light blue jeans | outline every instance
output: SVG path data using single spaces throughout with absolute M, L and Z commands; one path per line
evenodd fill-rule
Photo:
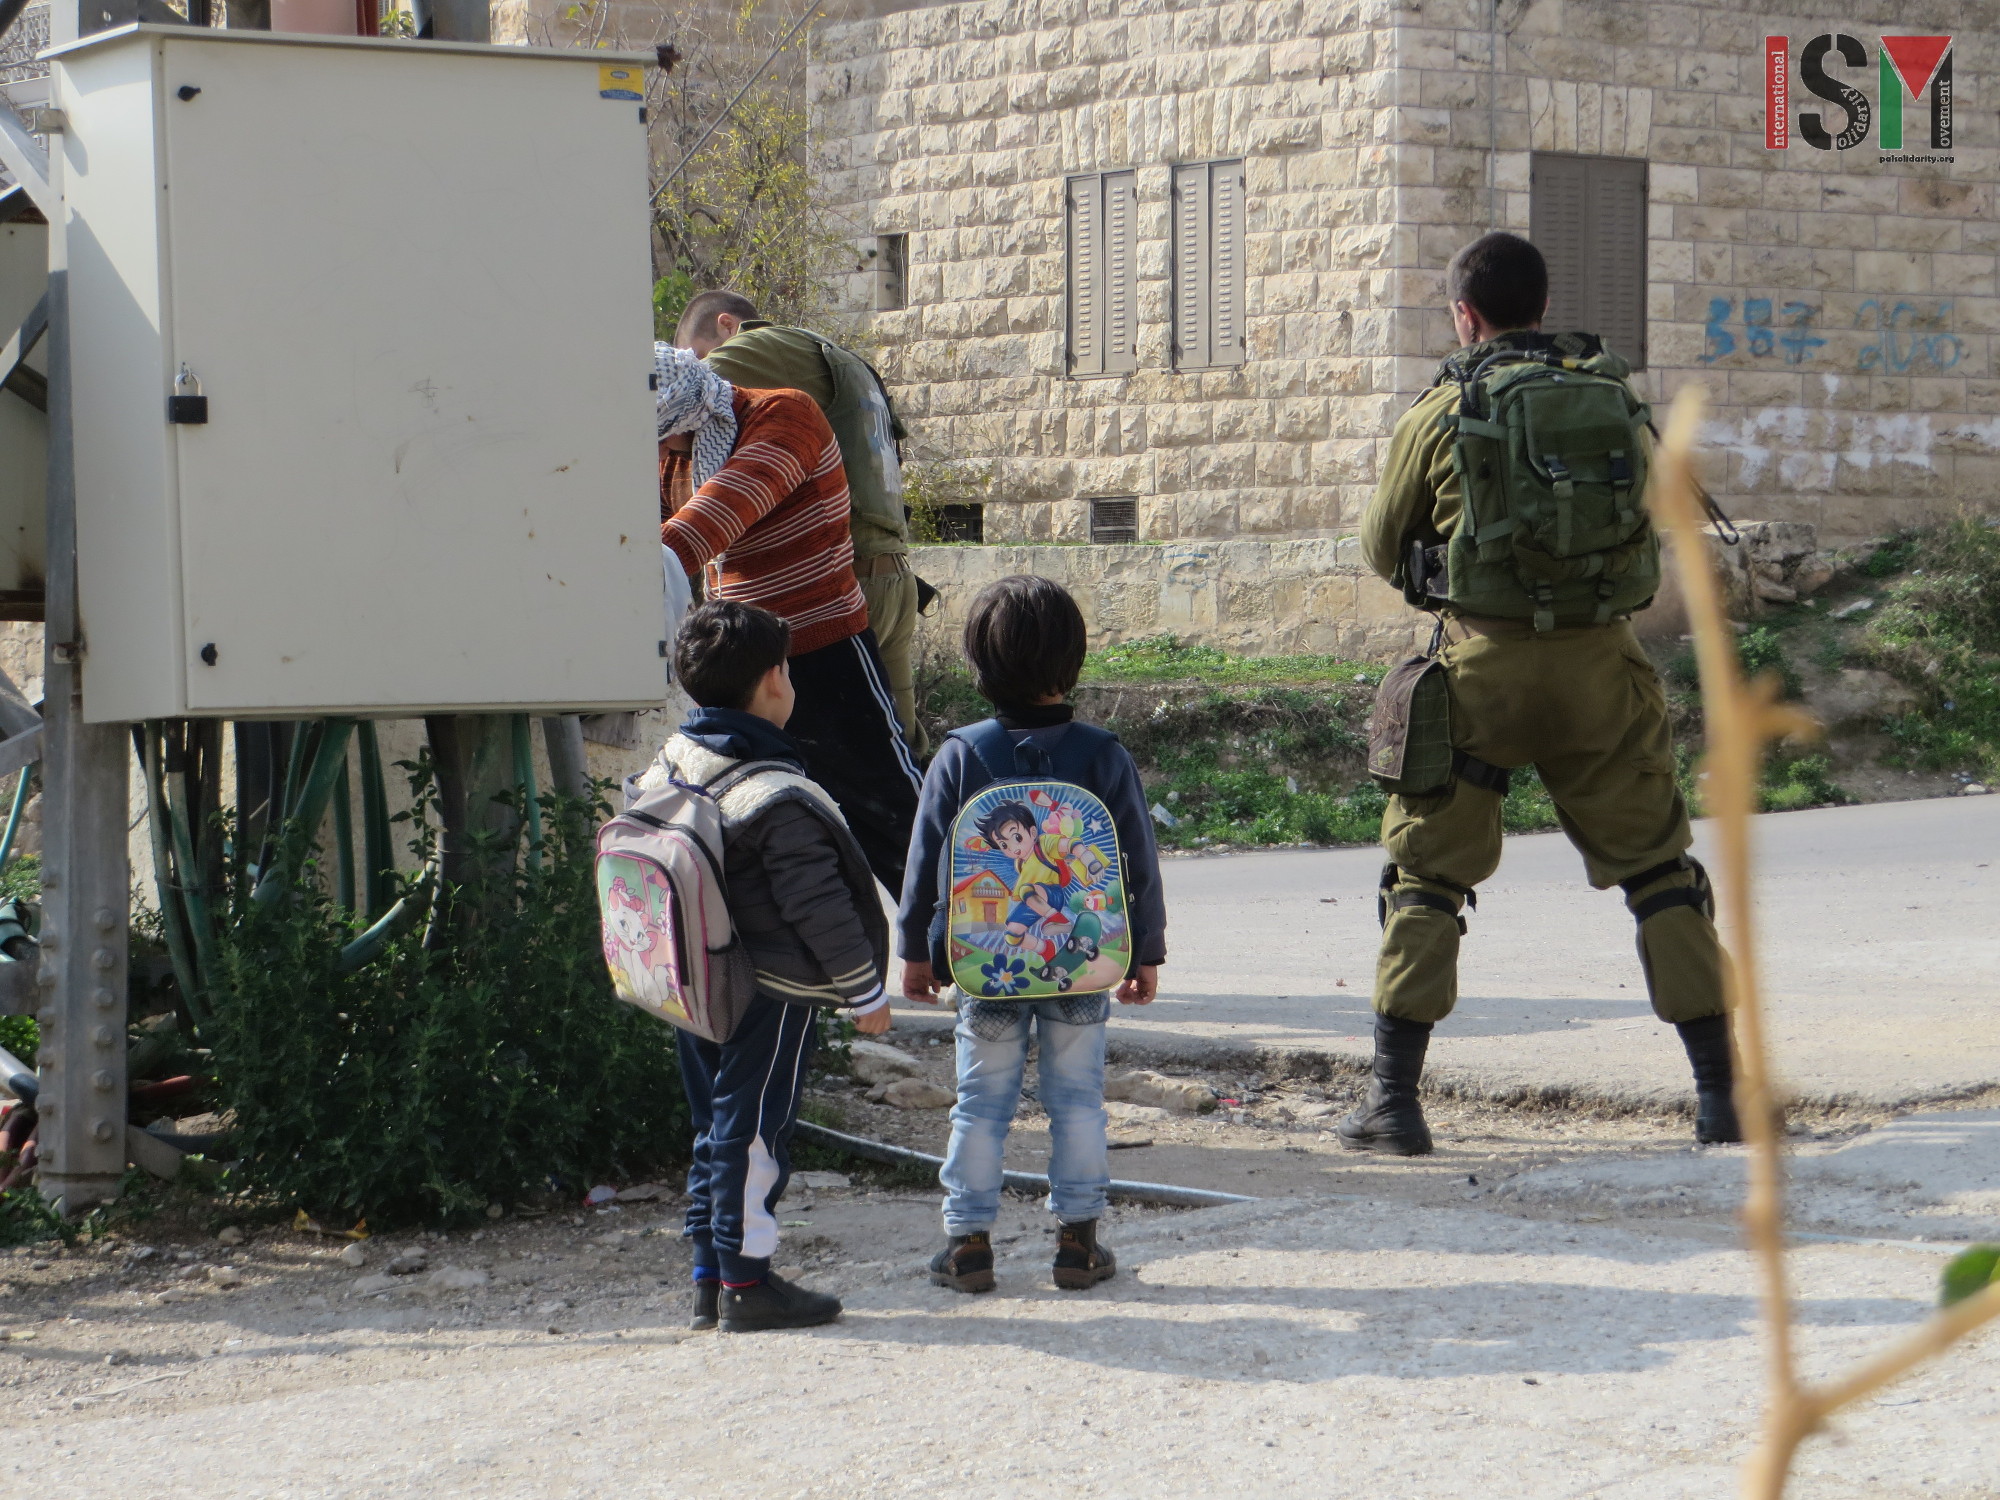
M 1049 1120 L 1052 1145 L 1048 1206 L 1063 1224 L 1095 1219 L 1104 1215 L 1109 1177 L 1106 1114 L 1103 1101 L 1107 1025 L 1102 1019 L 1077 1025 L 1064 1020 L 1065 1001 L 980 1003 L 962 1010 L 956 1030 L 958 1101 L 951 1111 L 952 1135 L 939 1179 L 946 1191 L 944 1217 L 947 1234 L 960 1235 L 991 1229 L 997 1219 L 1003 1183 L 1003 1148 L 1021 1096 L 1032 1022 L 1039 1036 L 1038 1094 Z

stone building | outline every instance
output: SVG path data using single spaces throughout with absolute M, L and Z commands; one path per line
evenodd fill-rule
M 830 161 L 829 185 L 870 266 L 852 285 L 923 456 L 991 467 L 991 489 L 950 521 L 987 545 L 926 551 L 923 570 L 958 584 L 1027 565 L 1079 584 L 1101 636 L 1173 630 L 1251 648 L 1377 650 L 1408 632 L 1388 592 L 1361 577 L 1348 543 L 1394 422 L 1452 344 L 1441 273 L 1453 249 L 1491 226 L 1531 234 L 1558 278 L 1549 327 L 1593 325 L 1638 366 L 1641 393 L 1662 402 L 1691 380 L 1710 392 L 1710 486 L 1733 513 L 1813 524 L 1834 545 L 1955 504 L 1990 506 L 2000 474 L 2000 380 L 1993 369 L 2000 8 L 1987 0 L 1858 0 L 1836 7 L 1753 8 L 1705 0 L 950 0 L 821 26 L 809 81 Z M 1767 37 L 1785 37 L 1779 150 L 1769 144 Z M 1817 97 L 1807 73 L 1861 91 L 1854 110 Z M 1931 144 L 1939 98 L 1948 146 Z

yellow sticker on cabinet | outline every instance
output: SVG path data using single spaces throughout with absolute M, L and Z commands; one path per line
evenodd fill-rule
M 600 65 L 599 74 L 600 97 L 610 99 L 643 102 L 641 70 L 635 65 Z

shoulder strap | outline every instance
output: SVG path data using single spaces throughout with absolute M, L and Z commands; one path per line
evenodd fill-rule
M 702 784 L 703 789 L 718 802 L 730 790 L 753 776 L 774 771 L 799 775 L 798 767 L 790 762 L 773 759 L 756 760 L 740 762 Z
M 966 744 L 990 781 L 1006 780 L 1019 775 L 1015 746 L 1009 733 L 1000 724 L 997 718 L 989 719 L 950 731 L 948 737 L 958 739 Z
M 1097 726 L 1073 721 L 1050 755 L 1052 778 L 1082 784 L 1098 755 L 1106 745 L 1117 741 L 1116 734 Z

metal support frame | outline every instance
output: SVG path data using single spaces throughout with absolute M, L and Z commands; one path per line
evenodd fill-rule
M 61 209 L 62 151 L 59 144 L 44 159 L 50 273 L 46 297 L 49 442 L 47 473 L 47 586 L 43 741 L 44 833 L 40 992 L 40 1180 L 43 1193 L 72 1214 L 115 1197 L 127 1163 L 126 1019 L 130 889 L 127 850 L 128 726 L 84 723 L 81 695 L 86 643 L 79 620 L 76 581 L 76 500 L 72 419 L 66 225 Z M 75 27 L 74 2 L 59 0 L 51 16 L 53 41 L 63 21 Z M 0 111 L 1 135 L 12 111 Z

